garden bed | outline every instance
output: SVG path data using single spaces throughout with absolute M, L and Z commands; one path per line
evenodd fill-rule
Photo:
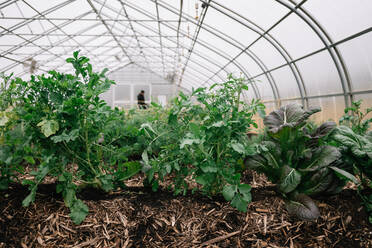
M 64 205 L 62 197 L 55 193 L 55 184 L 40 185 L 35 203 L 28 208 L 22 207 L 21 202 L 28 193 L 27 188 L 18 184 L 14 184 L 0 195 L 0 247 L 372 247 L 372 226 L 368 224 L 368 218 L 354 189 L 346 189 L 336 196 L 320 199 L 316 199 L 321 210 L 321 217 L 315 222 L 298 221 L 289 216 L 284 207 L 284 202 L 273 189 L 273 185 L 265 184 L 262 178 L 255 178 L 252 191 L 253 201 L 249 204 L 247 213 L 242 213 L 232 207 L 221 198 L 210 199 L 199 194 L 174 197 L 170 192 L 163 190 L 155 193 L 140 186 L 140 178 L 132 179 L 127 190 L 117 191 L 110 194 L 102 194 L 93 190 L 82 191 L 79 196 L 89 207 L 89 214 L 81 225 L 74 225 L 68 215 L 70 211 Z

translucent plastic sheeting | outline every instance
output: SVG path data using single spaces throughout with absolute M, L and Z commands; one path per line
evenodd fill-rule
M 366 93 L 364 94 L 359 94 L 355 95 L 355 100 L 361 100 L 363 101 L 361 107 L 361 108 L 364 113 L 366 109 L 371 107 L 372 105 L 372 93 Z M 371 115 L 367 116 L 370 117 L 370 116 Z
M 288 66 L 279 69 L 271 72 L 271 75 L 276 79 L 277 83 L 278 90 L 281 98 L 283 99 L 287 99 L 300 98 L 299 86 L 298 86 L 296 81 L 292 72 Z
M 217 2 L 226 6 L 226 7 L 243 16 L 249 17 L 251 20 L 266 29 L 270 28 L 273 23 L 277 21 L 281 18 L 288 12 L 285 8 L 271 0 L 252 0 L 248 2 L 243 0 L 232 1 L 228 1 L 218 0 Z
M 205 40 L 214 41 L 213 45 L 226 49 L 225 51 L 231 54 L 237 54 L 241 49 L 239 43 L 243 45 L 248 45 L 256 39 L 258 38 L 258 34 L 246 28 L 246 27 L 232 19 L 227 16 L 223 15 L 216 10 L 211 8 L 208 12 L 204 20 L 205 24 L 204 25 L 205 29 L 202 29 L 200 33 L 200 38 Z M 228 43 L 230 47 L 225 47 Z M 231 45 L 230 43 L 237 45 L 235 46 Z M 216 23 L 216 19 L 218 22 Z M 223 30 L 223 32 L 220 31 Z
M 350 74 L 351 76 L 353 88 L 354 91 L 360 91 L 371 90 L 372 88 L 372 33 L 370 33 L 363 36 L 349 41 L 349 42 L 341 44 L 339 48 L 343 55 Z
M 130 87 L 127 85 L 116 85 L 115 87 L 115 91 L 114 100 L 131 101 L 131 94 Z
M 344 113 L 345 104 L 343 96 L 335 96 L 331 97 L 327 97 L 321 98 L 309 99 L 309 105 L 313 107 L 319 107 L 323 110 L 312 117 L 312 120 L 319 123 L 320 122 L 329 121 L 327 120 L 338 122 L 339 119 Z
M 295 59 L 301 57 L 319 49 L 323 47 L 321 40 L 316 36 L 310 26 L 304 22 L 297 16 L 293 14 L 289 16 L 270 32 L 270 36 L 271 35 L 277 39 L 287 50 L 290 55 Z
M 372 26 L 372 20 L 371 16 L 372 10 L 372 2 L 369 0 L 336 0 L 338 1 L 330 0 L 313 0 L 311 1 L 307 1 L 303 6 L 303 8 L 310 12 L 327 31 L 335 41 L 340 40 Z
M 266 76 L 260 76 L 254 80 L 261 95 L 261 99 L 264 101 L 271 101 L 276 98 L 275 97 L 273 91 L 273 87 L 274 87 L 267 78 Z M 275 89 L 274 90 L 275 92 Z
M 302 60 L 298 61 L 297 64 L 302 73 L 307 85 L 307 92 L 309 96 L 317 96 L 327 94 L 342 93 L 342 86 L 337 71 L 333 62 L 331 58 L 327 52 L 322 52 Z

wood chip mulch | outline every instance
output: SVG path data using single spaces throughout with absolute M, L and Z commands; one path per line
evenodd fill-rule
M 340 247 L 344 248 L 365 247 L 372 247 L 372 226 L 368 223 L 367 216 L 354 189 L 347 189 L 338 195 L 317 200 L 322 215 L 317 221 L 307 222 L 296 220 L 289 216 L 285 209 L 284 202 L 274 191 L 272 186 L 256 178 L 252 184 L 254 187 L 252 191 L 253 201 L 249 206 L 247 213 L 238 212 L 221 198 L 210 199 L 200 195 L 174 196 L 165 189 L 155 193 L 142 187 L 136 186 L 109 194 L 102 194 L 98 192 L 83 192 L 79 195 L 89 207 L 89 215 L 81 225 L 74 225 L 60 195 L 56 194 L 54 184 L 40 186 L 35 203 L 28 208 L 21 207 L 21 202 L 28 192 L 24 186 L 13 184 L 9 190 L 0 192 L 0 248 L 11 247 L 120 247 L 266 247 L 288 247 L 292 248 L 313 247 Z

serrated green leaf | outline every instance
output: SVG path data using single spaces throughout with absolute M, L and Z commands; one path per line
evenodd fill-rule
M 175 162 L 173 165 L 173 166 L 176 171 L 180 171 L 180 169 L 181 169 L 179 164 L 177 163 L 179 162 Z
M 202 176 L 199 176 L 195 178 L 195 182 L 202 185 L 206 185 L 208 183 L 204 176 L 205 175 L 200 175 Z
M 251 192 L 251 186 L 248 184 L 240 184 L 238 187 L 239 190 L 241 194 L 247 194 Z
M 118 181 L 119 180 L 126 180 L 130 178 L 140 172 L 142 167 L 140 162 L 136 161 L 129 161 L 131 162 L 127 162 L 119 166 L 120 174 Z
M 79 129 L 73 129 L 68 135 L 65 131 L 60 135 L 56 135 L 50 138 L 53 140 L 54 144 L 55 143 L 63 142 L 64 141 L 68 143 L 68 142 L 73 141 L 77 139 L 79 135 Z
M 233 142 L 232 144 L 231 142 L 231 147 L 237 152 L 241 154 L 245 154 L 246 150 L 245 152 L 245 148 L 243 144 L 235 142 Z
M 166 171 L 169 175 L 170 172 L 171 174 L 172 168 L 170 164 L 166 164 L 165 167 L 166 167 Z
M 0 120 L 0 126 L 6 126 L 7 122 L 8 124 L 9 119 L 5 113 L 1 113 L 0 111 L 0 117 L 1 115 Z
M 243 194 L 242 193 L 242 198 L 245 202 L 250 203 L 252 200 L 252 196 L 250 192 L 249 193 Z
M 99 179 L 101 183 L 101 188 L 106 192 L 108 192 L 114 189 L 113 180 L 112 175 L 103 175 L 99 177 Z
M 232 201 L 231 200 L 231 205 L 236 208 L 240 211 L 243 212 L 247 212 L 248 201 L 247 203 L 244 199 L 243 200 L 239 194 L 235 194 L 235 195 Z
M 231 201 L 234 197 L 237 191 L 236 190 L 236 186 L 232 185 L 225 185 L 223 189 L 222 193 L 224 197 L 227 201 Z
M 200 167 L 203 172 L 206 173 L 216 173 L 218 170 L 216 166 L 209 164 L 202 164 Z
M 75 192 L 75 190 L 73 188 L 69 187 L 67 188 L 65 188 L 64 195 L 64 200 L 66 207 L 70 207 L 72 206 L 74 202 L 76 197 Z
M 195 143 L 195 144 L 199 144 L 201 141 L 200 139 L 196 139 L 186 138 L 182 140 L 180 146 L 181 150 L 182 149 L 187 145 L 191 145 Z
M 36 125 L 40 127 L 41 131 L 45 136 L 46 137 L 48 137 L 56 133 L 59 129 L 59 125 L 57 121 L 53 120 L 44 120 L 40 122 Z
M 79 199 L 78 199 L 74 201 L 72 206 L 70 208 L 70 216 L 72 220 L 76 225 L 80 225 L 86 217 L 88 215 L 89 211 L 88 207 L 84 203 L 84 202 Z

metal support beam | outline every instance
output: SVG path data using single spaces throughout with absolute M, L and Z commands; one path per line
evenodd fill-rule
M 145 60 L 148 66 L 148 61 L 142 48 L 141 49 L 141 45 L 136 33 L 136 30 L 135 30 L 131 21 L 129 21 L 129 25 L 134 35 L 135 40 L 136 39 L 139 49 L 140 49 L 140 53 L 143 54 Z M 119 0 L 120 3 L 125 14 L 125 17 L 129 20 L 131 19 L 128 14 L 126 9 L 125 6 L 124 2 L 121 0 Z
M 288 63 L 293 60 L 292 56 L 290 54 L 284 46 L 267 31 L 266 31 L 260 26 L 246 17 L 236 12 L 217 2 L 215 2 L 210 6 L 220 12 L 229 18 L 233 20 L 254 32 L 260 36 L 249 46 L 251 46 L 263 38 L 273 46 L 275 50 L 277 50 L 284 60 Z M 293 75 L 298 87 L 301 97 L 307 96 L 307 92 L 305 83 L 301 73 L 299 69 L 295 63 L 291 64 L 291 62 L 289 67 Z M 308 107 L 308 102 L 305 97 L 302 103 L 304 106 Z M 243 47 L 245 46 L 238 41 L 234 40 L 238 44 L 239 44 Z M 303 0 L 299 5 L 303 4 L 308 0 Z M 233 17 L 231 14 L 235 15 L 241 19 Z M 199 0 L 205 3 L 207 3 L 203 0 Z M 243 22 L 243 20 L 247 22 Z M 215 7 L 218 6 L 219 8 Z
M 40 14 L 33 16 L 35 18 L 49 14 L 50 14 L 58 10 L 63 7 L 64 7 L 77 0 L 68 0 L 66 1 L 61 3 L 46 10 L 38 13 L 40 13 Z M 34 20 L 25 20 L 12 26 L 8 28 L 11 31 L 13 31 L 26 25 L 32 22 Z M 6 34 L 6 32 L 2 32 L 1 31 L 0 36 Z
M 295 63 L 320 53 L 329 49 L 332 48 L 336 47 L 346 42 L 364 35 L 368 33 L 372 32 L 372 27 L 371 27 L 362 31 L 347 37 L 330 45 L 326 47 L 324 47 L 312 52 L 293 60 L 288 63 L 283 64 L 279 66 L 273 68 L 268 71 L 268 72 L 272 72 L 289 65 L 291 63 Z M 255 75 L 250 79 L 254 79 L 263 75 L 265 74 L 261 73 L 256 75 Z
M 53 22 L 49 20 L 47 20 L 50 24 L 56 28 L 61 32 L 66 35 L 66 36 L 70 38 L 70 40 L 71 40 L 77 44 L 81 47 L 83 47 L 84 46 L 73 37 L 69 37 L 65 31 Z M 41 16 L 45 18 L 46 17 L 45 15 L 41 13 L 30 4 L 24 0 L 22 0 L 22 1 L 37 13 Z M 99 57 L 95 57 L 102 63 L 104 63 L 104 61 L 100 61 L 100 59 Z M 88 52 L 90 51 L 87 48 Z
M 32 42 L 36 41 L 41 38 L 43 37 L 42 36 L 38 37 L 35 37 L 31 39 L 27 39 L 27 41 L 21 43 L 10 47 L 11 48 L 3 52 L 0 56 L 4 56 L 13 52 L 23 47 L 28 47 L 31 41 Z M 37 54 L 40 53 L 45 50 L 42 48 L 53 48 L 53 46 L 46 46 L 38 45 L 34 45 L 34 47 L 38 47 L 42 49 L 41 50 L 33 54 Z M 57 26 L 60 28 L 61 28 L 71 23 L 73 21 L 67 21 Z M 50 29 L 44 34 L 46 35 L 59 29 L 56 27 L 54 27 Z M 4 67 L 7 69 L 1 68 L 0 70 L 7 70 L 11 68 L 12 66 L 11 64 L 10 67 Z M 83 14 L 80 16 L 84 16 L 90 13 L 91 12 L 87 12 Z M 68 40 L 71 38 L 66 38 L 63 40 Z M 97 26 L 97 24 L 96 24 L 92 26 Z M 29 59 L 30 58 L 26 58 L 25 60 Z M 14 63 L 13 66 L 15 66 Z M 93 27 L 88 27 L 91 28 Z
M 238 49 L 242 49 L 236 44 L 231 41 L 235 40 L 231 37 L 222 32 L 217 30 L 210 26 L 206 24 L 205 24 L 201 26 L 202 29 L 210 33 L 214 36 L 220 39 L 221 39 L 229 44 L 238 48 Z M 175 14 L 177 13 L 175 9 L 167 3 L 161 0 L 158 0 L 160 6 L 166 10 L 171 12 Z M 245 70 L 245 68 L 236 61 L 235 60 L 233 64 L 238 68 L 238 69 L 242 71 L 244 75 L 248 78 L 249 77 L 249 73 Z M 194 18 L 186 14 L 183 14 L 183 19 L 190 22 L 191 23 L 198 25 L 193 19 Z M 252 84 L 256 97 L 260 99 L 260 96 L 257 87 L 253 81 Z M 254 56 L 254 54 L 250 55 L 252 54 L 247 53 L 247 55 L 251 57 L 254 62 L 260 67 L 259 60 L 257 60 Z M 209 46 L 205 47 L 209 50 L 212 45 L 207 42 L 205 43 Z M 219 50 L 218 49 L 214 47 L 213 46 L 211 51 L 215 52 L 215 50 Z M 187 33 L 183 34 L 187 37 Z M 226 54 L 226 56 L 230 56 L 228 55 Z M 226 38 L 222 37 L 225 36 Z M 269 77 L 268 80 L 270 80 Z M 155 0 L 150 0 L 153 1 Z
M 62 18 L 50 17 L 46 18 L 40 17 L 0 17 L 0 20 L 31 20 L 33 21 L 38 20 L 42 20 L 47 21 L 45 20 L 56 21 L 91 21 L 96 22 L 100 20 L 98 20 L 94 18 L 79 18 L 81 19 L 75 18 Z M 178 20 L 165 20 L 159 19 L 159 21 L 154 20 L 140 19 L 120 19 L 104 18 L 103 20 L 106 22 L 110 22 L 114 21 L 114 22 L 118 21 L 123 22 L 173 22 L 177 24 Z
M 202 26 L 208 9 L 208 5 L 203 5 L 202 10 L 201 17 L 198 21 L 198 23 L 194 34 L 191 42 L 191 46 L 188 50 L 188 55 L 181 71 L 181 73 L 178 84 L 179 86 L 182 82 L 182 79 L 186 68 L 189 60 L 191 56 L 196 43 Z M 182 13 L 181 11 L 180 16 L 180 20 L 181 22 Z M 210 4 L 211 0 L 208 0 L 209 2 Z M 180 23 L 179 24 L 180 26 Z
M 229 55 L 223 55 L 223 51 L 218 51 L 220 50 L 214 47 L 209 43 L 205 42 L 205 44 L 201 44 L 200 38 L 198 44 L 200 44 L 207 49 L 216 54 L 227 60 L 229 60 Z M 150 18 L 157 19 L 152 14 L 143 9 L 138 6 L 131 3 L 127 2 L 127 6 L 129 6 L 133 9 L 142 14 Z M 242 66 L 241 66 L 236 62 L 235 61 L 231 64 L 233 64 L 243 72 L 247 78 L 249 77 L 247 73 Z M 178 28 L 166 23 L 161 24 L 171 29 L 176 31 L 177 29 Z M 252 84 L 255 92 L 256 97 L 260 99 L 259 94 L 256 90 L 254 86 L 254 84 Z M 164 6 L 164 2 L 158 0 L 159 6 Z M 115 8 L 111 8 L 112 11 L 115 11 Z M 184 35 L 187 36 L 186 32 L 183 32 Z M 98 0 L 94 0 L 98 2 L 100 1 Z M 162 4 L 159 3 L 162 2 Z M 155 0 L 150 0 L 153 1 Z
M 121 44 L 116 37 L 112 32 L 105 21 L 103 19 L 101 15 L 100 15 L 95 7 L 91 1 L 92 0 L 87 0 L 87 1 L 93 10 L 97 15 L 99 19 L 100 19 L 102 23 L 106 28 L 112 36 L 113 38 L 121 49 L 125 55 L 129 58 L 130 62 L 134 62 L 133 61 L 127 52 Z
M 151 32 L 152 32 L 156 33 L 157 32 L 153 30 L 153 28 L 146 25 L 142 23 L 140 24 L 139 25 L 145 28 Z M 117 12 L 117 10 L 113 8 L 108 5 L 106 5 L 106 9 L 107 8 L 114 12 Z M 167 40 L 172 42 L 176 44 L 176 41 L 171 40 L 170 38 L 166 37 Z M 211 60 L 213 59 L 211 59 L 207 61 L 217 66 L 220 66 L 216 64 Z M 169 28 L 173 28 L 171 29 L 176 30 L 175 27 L 167 26 Z M 201 57 L 205 59 L 205 55 L 200 55 Z M 151 18 L 155 18 L 156 20 L 156 17 L 151 17 L 153 16 L 149 15 Z M 145 38 L 152 40 L 148 37 Z M 133 8 L 132 7 L 132 6 L 128 6 L 129 7 Z M 156 41 L 153 40 L 155 43 Z M 95 1 L 99 2 L 97 0 Z M 128 5 L 128 3 L 126 4 Z
M 159 36 L 160 48 L 162 58 L 163 68 L 163 77 L 166 77 L 165 73 L 164 56 L 163 49 L 163 45 L 161 29 L 160 21 L 159 8 L 157 1 L 155 0 L 155 6 L 157 15 L 155 16 L 157 16 L 157 20 Z
M 300 6 L 292 7 L 286 2 L 282 0 L 274 0 L 276 1 L 294 13 L 306 23 L 314 32 L 320 39 L 327 49 L 329 54 L 331 57 L 334 63 L 339 76 L 342 89 L 344 93 L 351 90 L 351 84 L 350 79 L 348 75 L 348 72 L 342 58 L 338 51 L 339 50 L 334 50 L 328 48 L 333 43 L 330 37 L 327 33 L 317 21 L 307 12 Z M 350 99 L 345 95 L 345 106 L 350 106 Z M 301 14 L 298 10 L 302 10 Z M 295 2 L 289 1 L 293 4 Z

